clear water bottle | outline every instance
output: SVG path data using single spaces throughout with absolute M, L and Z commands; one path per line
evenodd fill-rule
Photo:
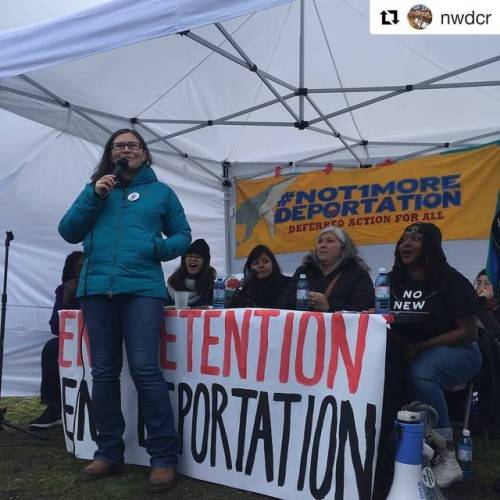
M 467 428 L 462 430 L 462 435 L 457 445 L 457 459 L 462 470 L 464 478 L 470 477 L 472 474 L 472 467 L 473 445 L 472 440 L 470 436 L 470 432 Z
M 214 283 L 213 298 L 213 308 L 223 309 L 225 301 L 225 286 L 223 278 L 217 278 Z
M 376 313 L 381 314 L 385 314 L 390 312 L 390 288 L 389 279 L 385 268 L 379 268 L 379 272 L 377 277 L 375 281 L 375 309 Z
M 299 310 L 305 311 L 309 309 L 308 303 L 309 293 L 309 287 L 307 279 L 305 274 L 300 274 L 299 279 L 297 283 L 296 302 L 296 309 Z

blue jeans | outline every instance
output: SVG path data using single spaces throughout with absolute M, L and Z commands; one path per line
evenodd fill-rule
M 409 389 L 414 400 L 418 400 L 431 405 L 436 409 L 439 415 L 439 420 L 435 430 L 446 430 L 442 434 L 447 439 L 451 440 L 451 426 L 444 392 L 457 385 L 466 383 L 473 379 L 480 369 L 482 360 L 478 344 L 474 342 L 461 346 L 442 346 L 430 348 L 422 352 L 411 362 L 407 372 Z
M 120 378 L 122 367 L 122 344 L 124 340 L 131 375 L 138 393 L 139 401 L 147 432 L 146 447 L 152 466 L 175 468 L 180 445 L 179 436 L 174 427 L 174 418 L 168 388 L 159 367 L 159 343 L 161 323 L 163 319 L 163 299 L 129 295 L 115 295 L 112 299 L 102 295 L 90 296 L 84 299 L 82 303 L 91 348 L 93 385 L 92 392 L 93 412 L 98 433 L 96 441 L 98 448 L 94 457 L 113 464 L 121 464 L 124 460 L 124 443 L 122 437 L 126 426 L 121 409 Z

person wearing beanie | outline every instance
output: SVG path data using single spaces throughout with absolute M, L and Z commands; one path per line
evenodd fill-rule
M 278 301 L 278 306 L 283 309 L 296 309 L 296 297 L 297 283 L 301 274 L 305 274 L 309 285 L 309 309 L 323 312 L 346 311 L 361 311 L 370 309 L 374 307 L 374 288 L 366 265 L 357 255 L 357 248 L 347 232 L 335 226 L 329 226 L 320 232 L 316 241 L 316 247 L 305 257 L 302 265 L 296 270 L 292 279 Z
M 204 239 L 197 239 L 191 243 L 185 254 L 181 258 L 181 265 L 177 269 L 169 278 L 167 284 L 167 289 L 170 302 L 174 303 L 174 296 L 176 291 L 189 291 L 188 306 L 193 307 L 212 305 L 213 300 L 213 285 L 217 274 L 215 269 L 210 266 L 210 247 Z
M 396 244 L 394 266 L 389 275 L 391 290 L 391 310 L 418 313 L 420 319 L 409 322 L 394 322 L 389 338 L 388 351 L 399 352 L 399 360 L 404 372 L 395 378 L 397 384 L 402 387 L 401 380 L 406 377 L 406 397 L 429 404 L 437 410 L 439 419 L 435 429 L 447 442 L 446 448 L 438 450 L 438 459 L 433 469 L 437 484 L 441 487 L 446 487 L 463 477 L 454 452 L 453 435 L 444 392 L 460 384 L 465 384 L 475 377 L 481 366 L 481 355 L 477 342 L 477 315 L 478 309 L 475 291 L 469 281 L 448 263 L 442 247 L 442 233 L 435 224 L 418 222 L 407 227 Z M 393 367 L 388 367 L 387 373 L 395 373 Z

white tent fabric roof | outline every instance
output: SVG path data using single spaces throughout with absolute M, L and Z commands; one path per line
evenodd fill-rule
M 300 87 L 300 49 L 301 1 L 268 0 L 234 1 L 113 0 L 67 17 L 0 34 L 0 76 L 2 80 L 1 107 L 101 144 L 110 131 L 134 118 L 153 131 L 148 138 L 167 151 L 177 148 L 184 153 L 219 162 L 298 162 L 305 159 L 351 163 L 371 163 L 371 159 L 439 150 L 443 144 L 475 144 L 499 138 L 499 37 L 371 36 L 368 30 L 368 0 L 313 0 L 304 2 L 303 86 L 311 91 L 330 88 L 329 92 L 311 93 L 305 98 L 295 97 L 246 113 L 242 111 L 293 93 Z M 443 78 L 448 73 L 489 60 L 494 61 L 469 71 Z M 303 119 L 311 124 L 304 131 L 293 127 L 300 120 L 300 102 L 304 107 Z M 247 68 L 252 64 L 275 78 L 260 77 Z M 365 102 L 396 92 L 395 96 L 364 106 Z M 185 37 L 164 35 L 194 28 Z M 101 123 L 101 130 L 83 118 L 81 113 Z M 331 118 L 327 125 L 313 106 Z M 237 118 L 206 124 L 239 112 Z M 26 93 L 46 101 L 27 100 Z M 222 20 L 221 28 L 207 24 Z M 157 140 L 167 136 L 170 146 Z M 474 82 L 466 87 L 446 87 Z M 413 84 L 415 91 L 402 91 Z M 346 143 L 354 152 L 345 152 Z M 61 106 L 70 102 L 70 110 Z
M 500 139 L 499 36 L 373 36 L 369 34 L 369 0 L 140 0 L 5 0 L 2 4 L 0 43 L 0 116 L 2 120 L 0 180 L 0 210 L 15 235 L 10 261 L 6 348 L 7 389 L 18 393 L 36 392 L 38 359 L 35 350 L 45 338 L 53 292 L 59 281 L 65 254 L 74 249 L 62 241 L 56 231 L 58 220 L 90 176 L 110 131 L 133 124 L 149 143 L 159 177 L 174 188 L 185 207 L 195 238 L 204 237 L 211 246 L 214 266 L 223 274 L 228 265 L 224 254 L 231 241 L 227 229 L 232 220 L 222 179 L 254 175 L 273 170 L 277 164 L 313 168 L 328 162 L 349 166 L 488 142 Z M 486 242 L 447 242 L 450 261 L 470 277 L 485 260 Z M 373 268 L 392 263 L 392 246 L 384 245 L 361 250 Z M 296 265 L 299 255 L 280 258 L 289 273 Z M 23 364 L 27 357 L 20 345 L 30 349 L 29 369 Z M 308 88 L 308 95 L 296 96 L 298 88 Z M 177 263 L 166 265 L 168 275 Z

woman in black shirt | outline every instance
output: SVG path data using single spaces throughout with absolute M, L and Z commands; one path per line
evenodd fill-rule
M 291 278 L 282 274 L 280 267 L 274 255 L 268 247 L 263 245 L 257 245 L 250 253 L 244 267 L 244 277 L 239 289 L 236 291 L 231 303 L 232 307 L 251 307 L 274 308 L 278 307 L 277 302 L 281 294 L 289 282 Z
M 406 372 L 409 392 L 412 398 L 429 404 L 437 410 L 440 417 L 435 430 L 447 440 L 447 449 L 440 451 L 440 459 L 434 469 L 434 474 L 439 487 L 445 487 L 463 477 L 455 456 L 453 444 L 453 436 L 444 391 L 469 381 L 478 373 L 481 365 L 481 356 L 476 342 L 477 332 L 476 322 L 477 304 L 475 291 L 467 279 L 448 264 L 441 245 L 442 237 L 440 229 L 432 223 L 419 223 L 407 227 L 396 245 L 394 266 L 390 276 L 392 310 L 424 313 L 423 318 L 409 323 L 395 323 L 392 327 L 392 342 L 397 341 L 403 346 L 408 364 Z

